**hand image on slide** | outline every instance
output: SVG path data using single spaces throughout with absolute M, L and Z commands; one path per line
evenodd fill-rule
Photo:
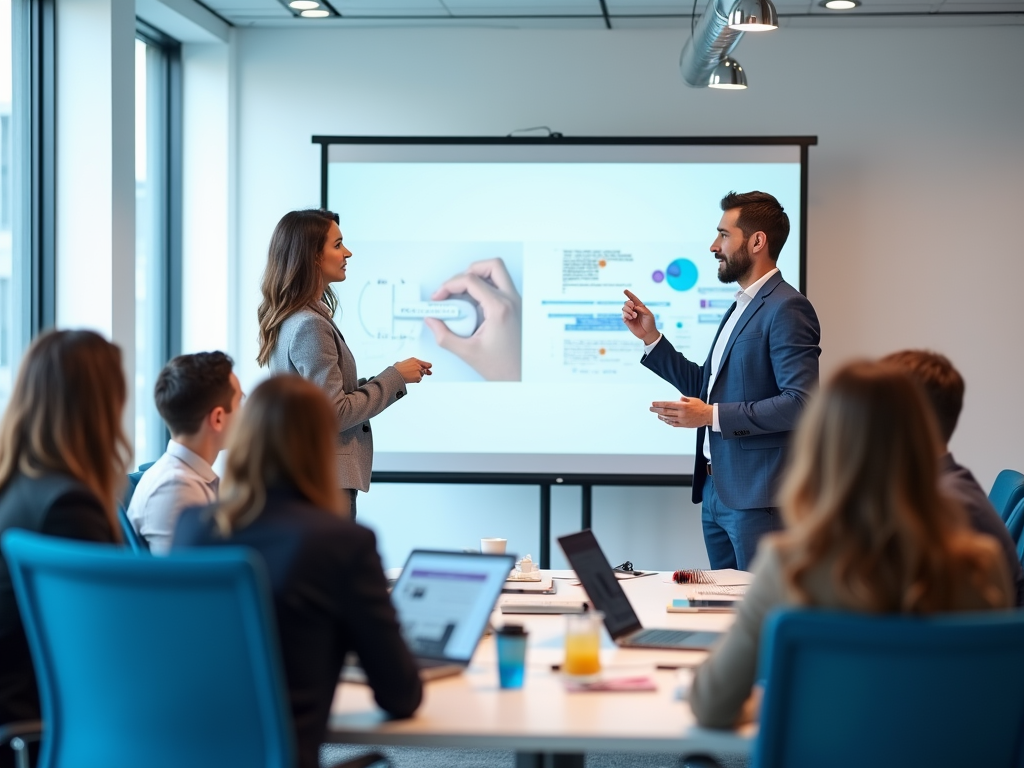
M 473 262 L 464 272 L 449 278 L 431 297 L 435 302 L 465 293 L 478 303 L 482 317 L 480 325 L 470 337 L 464 338 L 453 333 L 445 323 L 435 318 L 425 318 L 424 322 L 432 332 L 437 345 L 461 358 L 487 381 L 520 381 L 522 374 L 522 301 L 501 257 Z

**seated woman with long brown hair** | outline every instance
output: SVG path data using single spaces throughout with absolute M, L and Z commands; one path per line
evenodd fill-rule
M 230 436 L 219 506 L 186 510 L 179 519 L 171 549 L 200 545 L 244 545 L 261 553 L 268 567 L 299 755 L 299 768 L 315 768 L 338 678 L 347 652 L 357 653 L 379 706 L 395 717 L 411 716 L 421 701 L 422 689 L 417 667 L 402 638 L 373 533 L 349 519 L 335 475 L 334 448 L 336 425 L 333 407 L 319 387 L 297 376 L 281 375 L 261 383 L 250 396 Z
M 15 528 L 68 538 L 111 543 L 121 539 L 116 514 L 117 497 L 126 477 L 130 446 L 122 428 L 122 413 L 127 396 L 120 349 L 92 331 L 52 331 L 39 336 L 26 352 L 0 426 L 0 533 Z M 0 553 L 0 724 L 40 718 L 40 707 L 32 661 L 7 567 Z M 1 766 L 10 755 L 0 755 Z
M 916 385 L 901 370 L 881 364 L 857 361 L 841 368 L 814 398 L 798 428 L 780 498 L 786 531 L 764 539 L 758 551 L 753 584 L 738 608 L 736 622 L 695 675 L 689 701 L 700 725 L 728 729 L 750 712 L 761 630 L 768 611 L 781 606 L 817 607 L 875 614 L 927 614 L 1009 608 L 1013 605 L 1014 592 L 1002 553 L 994 539 L 971 531 L 964 510 L 938 492 L 938 432 L 931 409 Z

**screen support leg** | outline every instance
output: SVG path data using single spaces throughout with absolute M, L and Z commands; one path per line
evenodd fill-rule
M 581 487 L 581 530 L 592 529 L 592 485 L 584 483 Z
M 540 546 L 539 569 L 550 569 L 551 512 L 551 484 L 541 484 L 540 489 Z

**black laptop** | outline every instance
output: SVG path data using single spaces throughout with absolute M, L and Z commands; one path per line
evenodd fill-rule
M 671 629 L 643 628 L 610 564 L 590 529 L 578 533 L 558 538 L 559 543 L 595 609 L 603 613 L 605 627 L 616 644 L 621 647 L 690 650 L 705 650 L 721 636 L 719 632 L 675 630 Z

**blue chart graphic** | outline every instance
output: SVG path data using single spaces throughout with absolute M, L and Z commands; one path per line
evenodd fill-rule
M 669 264 L 666 270 L 666 279 L 670 287 L 677 291 L 688 291 L 696 285 L 698 277 L 698 270 L 695 264 L 687 259 L 681 258 L 675 260 Z

